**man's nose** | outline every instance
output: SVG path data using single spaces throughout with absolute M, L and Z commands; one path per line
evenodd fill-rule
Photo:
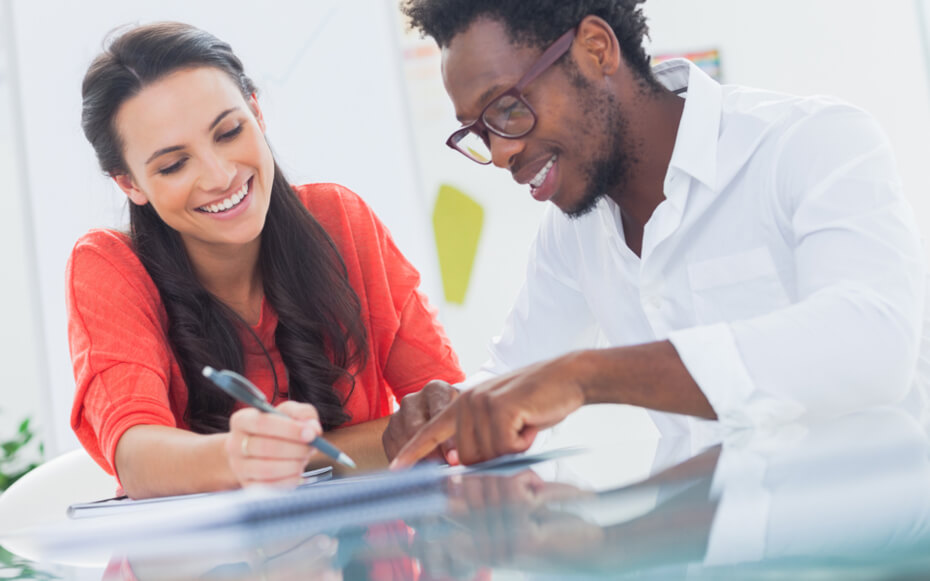
M 526 147 L 522 138 L 514 139 L 501 137 L 489 132 L 489 146 L 491 154 L 492 162 L 495 166 L 504 169 L 508 169 L 512 167 L 515 157 Z

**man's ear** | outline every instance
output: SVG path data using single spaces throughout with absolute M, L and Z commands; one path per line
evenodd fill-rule
M 620 64 L 621 59 L 619 43 L 613 30 L 607 22 L 597 16 L 589 15 L 584 18 L 578 26 L 573 50 L 575 59 L 581 67 L 602 77 L 611 75 L 616 72 Z
M 250 96 L 248 102 L 251 109 L 262 131 L 265 132 L 266 128 L 262 112 L 257 99 L 257 94 L 253 92 Z
M 147 196 L 140 190 L 139 190 L 131 176 L 127 174 L 113 175 L 113 180 L 121 190 L 125 193 L 132 203 L 141 206 L 146 204 L 149 202 Z

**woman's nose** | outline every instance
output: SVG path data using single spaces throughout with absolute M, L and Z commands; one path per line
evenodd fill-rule
M 219 154 L 210 152 L 210 154 L 204 156 L 202 166 L 202 173 L 200 179 L 200 186 L 204 191 L 217 190 L 222 191 L 228 189 L 232 184 L 237 172 L 234 163 Z

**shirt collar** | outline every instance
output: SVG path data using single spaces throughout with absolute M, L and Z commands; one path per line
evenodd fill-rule
M 686 95 L 685 104 L 669 166 L 670 170 L 676 168 L 697 179 L 713 190 L 717 185 L 717 155 L 721 116 L 722 94 L 720 85 L 695 65 L 686 59 L 671 59 L 658 64 L 653 70 L 657 80 L 670 90 L 682 96 Z

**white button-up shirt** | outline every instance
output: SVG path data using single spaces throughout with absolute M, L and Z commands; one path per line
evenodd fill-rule
M 573 220 L 549 206 L 530 254 L 525 284 L 500 336 L 491 343 L 491 359 L 482 370 L 495 375 L 579 348 L 601 345 L 620 346 L 669 339 L 724 425 L 743 427 L 788 421 L 803 416 L 830 416 L 879 404 L 906 401 L 911 408 L 920 405 L 914 388 L 924 309 L 924 260 L 918 228 L 901 188 L 890 145 L 875 121 L 863 111 L 827 97 L 803 98 L 733 86 L 721 86 L 688 61 L 674 59 L 655 68 L 658 79 L 671 90 L 684 90 L 685 105 L 664 187 L 665 198 L 646 224 L 640 258 L 626 246 L 619 207 L 605 196 L 590 213 Z M 698 420 L 652 411 L 660 432 L 692 427 Z

